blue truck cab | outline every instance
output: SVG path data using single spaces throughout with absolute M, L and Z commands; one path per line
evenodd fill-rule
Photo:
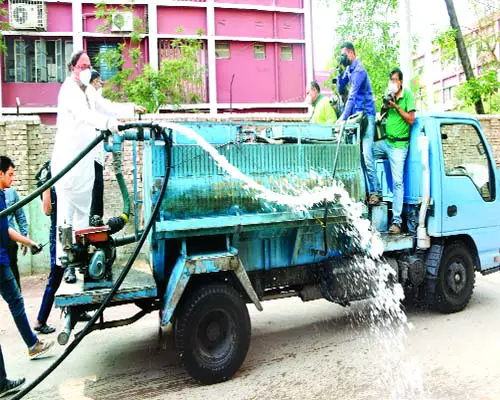
M 250 344 L 251 326 L 247 303 L 262 311 L 264 300 L 296 296 L 306 301 L 324 298 L 344 305 L 361 298 L 359 290 L 346 289 L 342 275 L 348 258 L 352 255 L 351 237 L 345 227 L 350 222 L 341 204 L 320 202 L 307 209 L 295 209 L 266 200 L 235 175 L 229 174 L 186 130 L 196 132 L 233 166 L 262 186 L 274 192 L 286 192 L 293 188 L 311 189 L 320 182 L 316 176 L 334 174 L 354 201 L 364 202 L 366 196 L 357 126 L 350 127 L 345 135 L 339 135 L 332 127 L 289 121 L 226 120 L 213 122 L 185 121 L 176 124 L 164 123 L 172 134 L 171 159 L 167 165 L 164 143 L 157 140 L 146 141 L 143 150 L 143 205 L 145 220 L 150 217 L 162 184 L 169 174 L 167 194 L 162 200 L 160 213 L 149 238 L 152 273 L 145 283 L 129 282 L 118 292 L 111 305 L 133 303 L 142 309 L 138 316 L 114 323 L 101 321 L 94 329 L 125 325 L 154 310 L 159 310 L 161 328 L 173 331 L 176 347 L 188 373 L 201 383 L 210 384 L 230 379 L 243 363 Z M 500 269 L 500 177 L 489 145 L 477 119 L 468 115 L 443 113 L 419 115 L 412 129 L 404 177 L 404 232 L 400 236 L 385 233 L 391 214 L 392 184 L 388 160 L 377 160 L 377 169 L 383 190 L 383 204 L 371 209 L 363 208 L 374 230 L 379 231 L 384 244 L 384 257 L 394 269 L 396 277 L 409 295 L 421 298 L 442 312 L 455 312 L 465 308 L 472 294 L 476 270 L 485 275 Z M 79 311 L 97 308 L 107 290 L 83 290 L 63 286 L 56 298 L 56 306 L 69 310 L 62 342 L 66 342 Z

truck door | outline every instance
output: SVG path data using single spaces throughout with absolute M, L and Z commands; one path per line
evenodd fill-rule
M 440 127 L 443 165 L 442 174 L 442 224 L 443 236 L 451 236 L 463 234 L 471 237 L 476 245 L 481 263 L 481 271 L 500 265 L 500 233 L 500 204 L 498 200 L 497 185 L 498 173 L 489 148 L 477 122 L 473 120 L 461 119 L 441 120 Z

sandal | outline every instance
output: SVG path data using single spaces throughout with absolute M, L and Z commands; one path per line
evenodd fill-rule
M 56 331 L 56 329 L 46 324 L 44 324 L 35 328 L 33 329 L 41 334 L 50 334 Z

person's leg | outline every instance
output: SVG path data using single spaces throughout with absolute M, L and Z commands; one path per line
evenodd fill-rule
M 404 183 L 403 179 L 404 167 L 408 149 L 400 149 L 394 148 L 388 145 L 389 146 L 388 155 L 393 183 L 393 201 L 392 208 L 393 214 L 392 223 L 401 226 L 402 220 L 401 216 L 402 212 L 404 196 Z
M 8 253 L 10 262 L 10 266 L 13 274 L 20 290 L 21 290 L 20 273 L 19 274 L 18 263 L 18 244 L 14 241 L 10 240 L 9 242 L 8 249 Z
M 374 157 L 373 148 L 375 129 L 375 116 L 367 116 L 368 122 L 365 134 L 362 141 L 363 155 L 366 170 L 368 185 L 368 190 L 369 194 L 376 194 L 380 192 L 379 187 L 375 166 L 375 162 Z
M 6 384 L 7 378 L 4 362 L 1 348 L 1 344 L 0 346 L 0 388 L 1 388 Z
M 42 327 L 46 324 L 52 308 L 57 290 L 58 290 L 64 274 L 64 269 L 54 264 L 51 266 L 51 270 L 47 282 L 37 319 L 37 325 L 35 328 L 35 330 Z
M 31 329 L 25 311 L 23 298 L 10 268 L 7 266 L 0 266 L 0 293 L 8 305 L 19 332 L 28 348 L 32 348 L 37 343 L 38 339 Z
M 104 168 L 101 164 L 94 160 L 95 177 L 94 184 L 92 192 L 92 197 L 90 211 L 90 216 L 92 217 L 96 215 L 100 216 L 102 219 L 104 212 L 103 197 L 104 193 L 104 189 L 103 172 Z

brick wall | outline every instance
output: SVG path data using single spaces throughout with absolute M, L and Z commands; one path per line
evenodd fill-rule
M 482 116 L 478 116 L 478 118 L 484 131 L 493 152 L 497 166 L 500 167 L 500 115 L 486 115 Z

